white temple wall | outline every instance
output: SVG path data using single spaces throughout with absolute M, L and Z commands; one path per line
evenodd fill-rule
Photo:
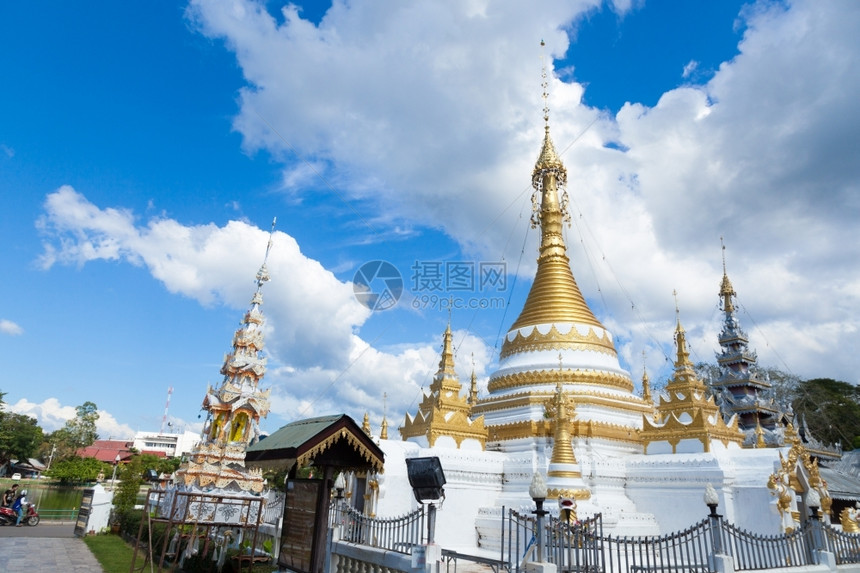
M 608 372 L 629 377 L 629 373 L 620 367 L 617 357 L 603 352 L 574 350 L 568 348 L 540 351 L 522 352 L 510 355 L 499 361 L 499 369 L 493 373 L 492 378 L 523 372 L 544 370 L 550 371 L 559 369 L 559 353 L 561 353 L 562 368 L 568 368 L 574 364 L 576 369 L 581 371 L 592 370 Z
M 385 453 L 385 473 L 380 476 L 380 494 L 377 510 L 378 517 L 391 517 L 404 514 L 418 506 L 408 480 L 405 459 L 415 457 L 439 457 L 446 480 L 444 501 L 437 509 L 436 538 L 437 543 L 447 548 L 474 548 L 477 544 L 475 521 L 480 508 L 495 506 L 502 491 L 503 469 L 505 455 L 499 452 L 469 450 L 435 447 L 431 449 L 419 447 L 411 442 L 384 440 L 379 443 Z
M 709 510 L 704 501 L 704 494 L 707 484 L 711 483 L 720 497 L 719 512 L 732 522 L 733 498 L 731 484 L 727 483 L 726 470 L 713 454 L 705 453 L 690 454 L 670 454 L 639 456 L 630 458 L 627 462 L 627 482 L 626 493 L 634 502 L 639 510 L 652 513 L 659 524 L 660 533 L 665 534 L 685 529 L 708 516 Z

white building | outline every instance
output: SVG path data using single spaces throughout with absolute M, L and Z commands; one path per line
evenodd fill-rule
M 180 457 L 191 451 L 194 445 L 200 440 L 200 434 L 187 430 L 182 433 L 136 432 L 133 442 L 133 447 L 139 451 L 154 452 L 163 452 L 168 457 Z

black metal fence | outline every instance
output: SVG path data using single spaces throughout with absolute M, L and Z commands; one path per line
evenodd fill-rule
M 347 542 L 361 544 L 406 554 L 411 554 L 413 546 L 424 544 L 425 538 L 425 513 L 423 504 L 414 511 L 399 517 L 389 518 L 377 518 L 364 515 L 345 503 L 341 503 L 330 513 L 333 522 L 342 525 L 340 539 Z
M 815 560 L 812 551 L 815 546 L 813 538 L 813 527 L 805 527 L 790 533 L 774 535 L 763 535 L 752 533 L 720 520 L 724 551 L 726 555 L 731 555 L 735 563 L 735 570 L 743 571 L 796 566 L 814 564 Z
M 855 533 L 851 534 L 836 530 L 829 527 L 824 527 L 822 533 L 828 551 L 834 554 L 837 565 L 857 563 L 860 563 L 860 534 Z
M 501 529 L 501 559 L 492 561 L 493 570 L 504 569 L 512 573 L 522 573 L 527 562 L 541 561 L 555 564 L 560 573 L 596 573 L 625 571 L 633 573 L 711 573 L 716 570 L 715 556 L 731 559 L 736 572 L 815 565 L 820 562 L 820 551 L 833 553 L 837 564 L 860 563 L 860 534 L 848 534 L 812 518 L 796 531 L 781 535 L 761 535 L 744 530 L 724 521 L 721 516 L 713 514 L 684 530 L 660 536 L 604 536 L 602 515 L 598 514 L 588 520 L 568 522 L 551 516 L 542 520 L 542 532 L 539 536 L 535 514 L 503 509 Z M 409 554 L 414 546 L 425 542 L 425 520 L 423 506 L 411 513 L 397 518 L 381 519 L 365 516 L 344 504 L 334 514 L 334 520 L 342 525 L 342 540 Z M 451 553 L 458 559 L 469 556 Z
M 804 566 L 818 564 L 822 550 L 834 554 L 837 564 L 860 563 L 860 534 L 847 534 L 817 520 L 810 519 L 797 531 L 780 535 L 760 535 L 744 530 L 724 521 L 721 516 L 712 515 L 684 530 L 661 536 L 604 536 L 601 515 L 573 524 L 551 517 L 544 522 L 542 553 L 537 546 L 537 529 L 535 517 L 509 509 L 503 531 L 508 540 L 503 554 L 511 571 L 519 573 L 526 561 L 545 561 L 556 565 L 561 572 L 614 572 L 618 571 L 676 573 L 680 571 L 709 573 L 715 570 L 714 555 L 722 555 L 732 560 L 735 572 Z

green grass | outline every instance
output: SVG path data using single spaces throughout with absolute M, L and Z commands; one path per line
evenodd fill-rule
M 105 573 L 128 573 L 130 569 L 133 554 L 134 550 L 120 537 L 116 535 L 94 535 L 84 537 L 84 541 L 87 545 L 102 567 Z M 138 564 L 142 564 L 143 560 L 141 555 L 138 555 Z
M 128 544 L 119 535 L 93 535 L 82 538 L 102 567 L 105 573 L 128 573 L 130 569 L 134 548 Z M 257 564 L 250 570 L 254 573 L 270 573 L 276 565 L 268 564 Z M 136 569 L 140 569 L 145 563 L 146 556 L 139 552 L 135 565 Z M 232 571 L 231 563 L 225 565 L 224 571 Z M 148 573 L 148 566 L 143 570 Z M 242 571 L 248 571 L 246 566 Z

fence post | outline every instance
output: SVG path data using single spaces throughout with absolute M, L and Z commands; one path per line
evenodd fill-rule
M 544 553 L 543 540 L 544 518 L 548 513 L 543 507 L 547 494 L 547 487 L 542 475 L 536 471 L 533 476 L 529 491 L 530 496 L 536 504 L 536 508 L 534 512 L 536 519 L 537 562 L 531 562 L 526 564 L 526 571 L 530 573 L 555 573 L 557 569 L 555 564 L 543 562 Z
M 815 489 L 810 489 L 806 497 L 806 503 L 809 508 L 811 513 L 810 517 L 812 533 L 812 553 L 817 564 L 821 565 L 825 565 L 832 571 L 836 571 L 836 563 L 835 554 L 828 552 L 823 538 L 822 525 L 818 514 L 820 498 Z
M 711 532 L 713 552 L 708 556 L 709 564 L 709 568 L 716 573 L 734 573 L 734 562 L 731 556 L 724 554 L 722 539 L 721 515 L 717 513 L 719 498 L 712 484 L 708 483 L 704 495 L 705 504 L 709 507 L 710 511 L 708 516 L 709 520 L 709 527 Z

